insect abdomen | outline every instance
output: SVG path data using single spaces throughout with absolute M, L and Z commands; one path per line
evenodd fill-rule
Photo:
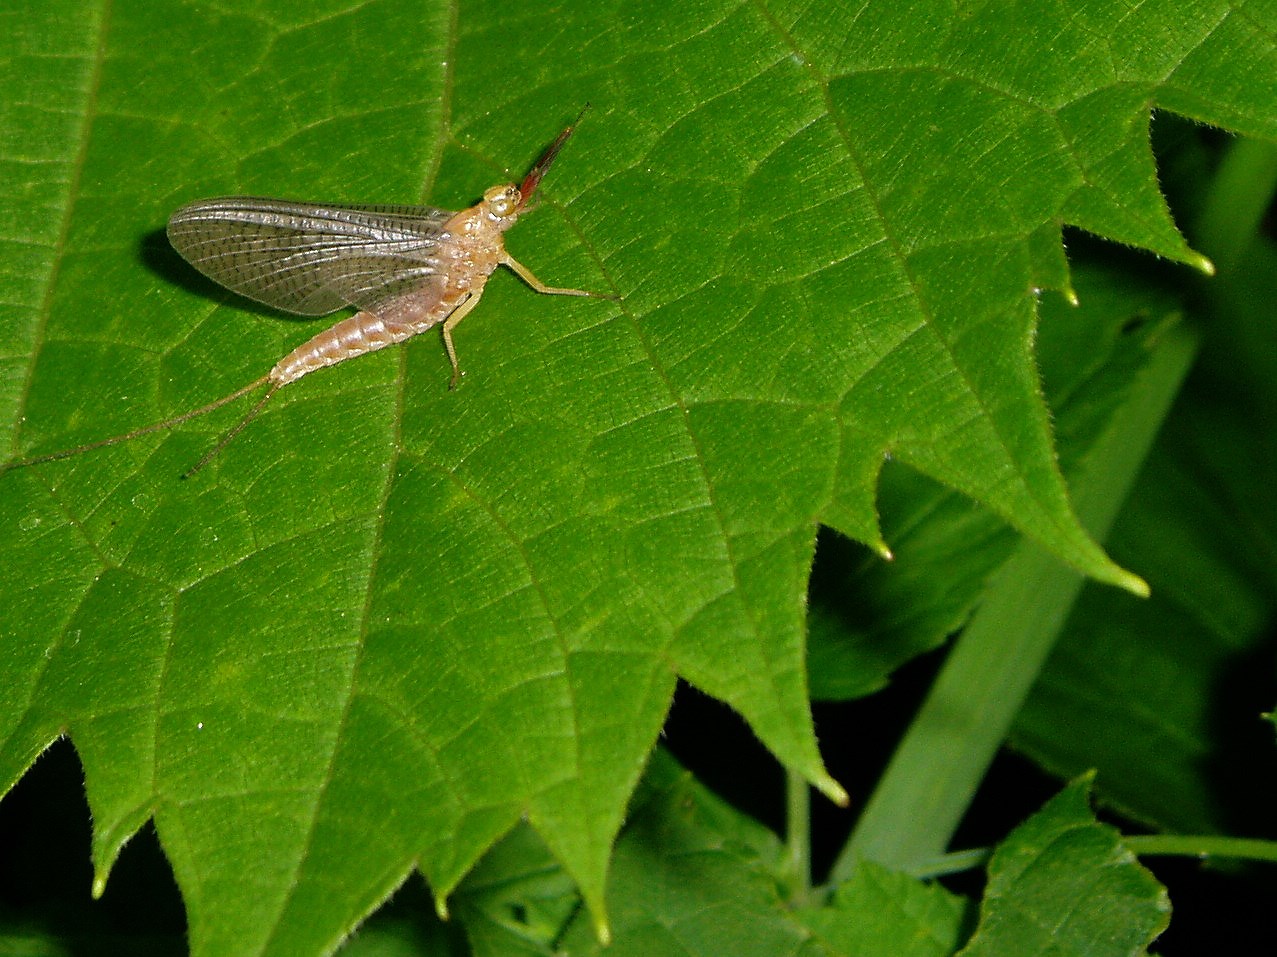
M 361 311 L 316 335 L 280 360 L 271 371 L 269 379 L 277 387 L 288 384 L 315 370 L 404 341 L 439 324 L 455 307 L 455 303 L 443 302 L 437 285 L 432 285 L 389 305 L 378 313 Z

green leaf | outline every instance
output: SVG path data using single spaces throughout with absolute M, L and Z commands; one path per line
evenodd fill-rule
M 819 520 L 884 551 L 875 508 L 876 477 L 887 454 L 968 495 L 1091 576 L 1139 590 L 1078 526 L 1061 479 L 1031 357 L 1037 286 L 1067 287 L 1058 231 L 1066 220 L 1197 266 L 1159 196 L 1144 135 L 1152 102 L 1256 134 L 1277 136 L 1270 91 L 1247 80 L 1272 74 L 1273 44 L 1245 8 L 1146 4 L 1118 26 L 1107 4 L 940 7 L 584 6 L 526 13 L 505 5 L 229 3 L 214 7 L 52 0 L 12 18 L 0 64 L 0 279 L 0 406 L 13 459 L 91 442 L 198 406 L 249 382 L 318 328 L 249 307 L 194 277 L 158 235 L 170 210 L 198 196 L 242 192 L 355 202 L 429 202 L 456 209 L 527 165 L 587 99 L 596 105 L 545 184 L 543 208 L 508 238 L 511 252 L 547 281 L 620 293 L 622 304 L 540 298 L 502 274 L 456 337 L 467 380 L 448 394 L 446 363 L 431 336 L 290 386 L 203 474 L 178 482 L 240 410 L 70 460 L 0 475 L 3 630 L 0 779 L 8 787 L 59 734 L 69 734 L 84 764 L 99 892 L 124 842 L 151 817 L 185 896 L 194 954 L 327 952 L 418 866 L 442 902 L 486 849 L 526 816 L 579 886 L 601 929 L 609 849 L 680 675 L 738 710 L 777 757 L 834 798 L 843 794 L 822 768 L 806 704 L 803 595 Z
M 1163 888 L 1123 845 L 1117 830 L 1096 822 L 1088 806 L 1089 780 L 1076 781 L 1018 828 L 998 848 L 989 865 L 989 876 L 980 921 L 970 943 L 960 952 L 963 957 L 1010 954 L 1085 955 L 1096 957 L 1141 955 L 1169 923 L 1170 903 Z
M 525 954 L 546 957 L 554 953 L 556 945 L 570 925 L 581 918 L 582 900 L 570 877 L 530 827 L 520 825 L 487 853 L 466 878 L 454 897 L 456 919 L 464 926 L 472 953 L 478 957 L 501 957 Z M 611 886 L 615 893 L 616 879 L 613 875 Z M 589 935 L 588 920 L 584 934 Z
M 859 820 L 851 843 L 843 852 L 834 873 L 844 876 L 860 856 L 898 867 L 914 867 L 943 853 L 1038 675 L 1082 586 L 1081 576 L 1062 567 L 1031 542 L 1019 544 L 980 595 L 981 604 L 960 637 Z M 1126 329 L 1131 312 L 1143 305 L 1114 296 L 1089 316 L 1097 360 L 1071 377 L 1077 391 L 1066 433 L 1081 424 L 1090 441 L 1076 443 L 1087 452 L 1077 463 L 1079 513 L 1102 537 L 1130 488 L 1195 354 L 1195 338 L 1164 317 Z M 997 557 L 996 547 L 985 558 Z
M 530 828 L 519 827 L 485 855 L 455 894 L 456 916 L 464 924 L 475 955 L 582 953 L 661 954 L 720 953 L 725 946 L 740 954 L 808 953 L 810 936 L 781 897 L 783 851 L 775 835 L 698 784 L 666 751 L 658 749 L 636 793 L 628 820 L 618 836 L 609 889 L 609 906 L 615 943 L 599 945 L 569 877 Z
M 1089 587 L 1083 594 L 1014 729 L 1013 743 L 1054 772 L 1070 776 L 1095 767 L 1098 795 L 1137 820 L 1186 833 L 1267 833 L 1271 814 L 1271 737 L 1259 717 L 1273 705 L 1268 665 L 1277 580 L 1273 574 L 1277 521 L 1277 500 L 1270 478 L 1277 466 L 1268 425 L 1277 415 L 1277 356 L 1271 348 L 1271 303 L 1277 300 L 1277 249 L 1253 224 L 1268 207 L 1277 184 L 1277 150 L 1270 144 L 1239 142 L 1229 149 L 1195 218 L 1222 269 L 1194 300 L 1206 338 L 1203 353 L 1109 540 L 1116 553 L 1146 570 L 1155 592 L 1146 603 L 1119 602 Z M 1239 236 L 1226 236 L 1217 224 L 1225 219 L 1239 227 Z
M 949 957 L 961 944 L 969 909 L 968 902 L 936 883 L 925 883 L 907 875 L 891 871 L 872 862 L 864 862 L 851 879 L 838 888 L 829 907 L 801 911 L 802 918 L 831 952 L 859 957 Z
M 887 566 L 829 536 L 822 539 L 812 590 L 809 660 L 813 698 L 832 700 L 855 698 L 884 686 L 893 669 L 956 633 L 995 586 L 993 578 L 1017 550 L 1018 539 L 987 510 L 909 469 L 893 466 L 884 469 L 880 505 L 884 527 L 894 544 L 895 560 Z M 1183 304 L 1152 282 L 1136 279 L 1088 257 L 1074 264 L 1072 281 L 1080 304 L 1075 307 L 1054 296 L 1044 299 L 1038 341 L 1045 392 L 1053 415 L 1063 470 L 1073 486 L 1111 465 L 1114 449 L 1128 449 L 1130 436 L 1113 436 L 1117 419 L 1131 403 L 1138 412 L 1148 366 L 1178 320 Z M 1180 378 L 1152 382 L 1163 405 L 1174 396 Z M 1096 491 L 1100 502 L 1120 502 L 1110 481 Z M 1150 442 L 1158 420 L 1148 423 L 1142 442 Z M 994 681 L 989 692 L 1004 698 L 1005 687 Z M 967 705 L 975 713 L 984 709 L 973 701 Z

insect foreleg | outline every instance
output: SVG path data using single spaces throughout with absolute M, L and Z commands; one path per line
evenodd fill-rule
M 482 293 L 482 287 L 466 299 L 451 312 L 442 324 L 442 336 L 445 348 L 453 369 L 453 374 L 450 380 L 449 389 L 454 390 L 462 373 L 459 366 L 451 334 L 452 330 L 470 313 L 480 300 Z
M 541 281 L 526 267 L 506 253 L 500 261 L 513 271 L 535 291 L 542 294 L 580 296 L 616 300 L 617 296 L 570 288 L 552 287 L 545 284 Z

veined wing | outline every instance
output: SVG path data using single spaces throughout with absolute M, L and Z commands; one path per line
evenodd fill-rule
M 196 201 L 175 211 L 166 230 L 171 244 L 189 262 L 212 280 L 242 295 L 278 309 L 307 316 L 325 315 L 349 305 L 371 310 L 396 294 L 424 283 L 438 272 L 439 243 L 447 241 L 442 225 L 455 213 L 431 207 L 315 204 L 254 197 L 228 197 Z

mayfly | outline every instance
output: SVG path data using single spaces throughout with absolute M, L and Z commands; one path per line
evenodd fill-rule
M 450 388 L 455 388 L 461 373 L 452 336 L 457 326 L 478 304 L 489 276 L 504 264 L 539 294 L 617 298 L 578 289 L 547 286 L 504 249 L 503 234 L 528 210 L 539 184 L 581 119 L 563 130 L 519 185 L 509 183 L 488 188 L 478 204 L 458 212 L 429 207 L 382 205 L 332 205 L 250 197 L 217 198 L 193 202 L 175 211 L 166 229 L 172 246 L 197 270 L 236 293 L 286 312 L 317 317 L 351 305 L 360 310 L 310 339 L 277 362 L 268 374 L 209 404 L 130 432 L 59 452 L 7 463 L 0 471 L 54 461 L 172 427 L 208 413 L 264 387 L 266 391 L 244 417 L 183 477 L 195 474 L 250 423 L 279 389 L 318 369 L 395 344 L 438 326 L 452 370 Z

